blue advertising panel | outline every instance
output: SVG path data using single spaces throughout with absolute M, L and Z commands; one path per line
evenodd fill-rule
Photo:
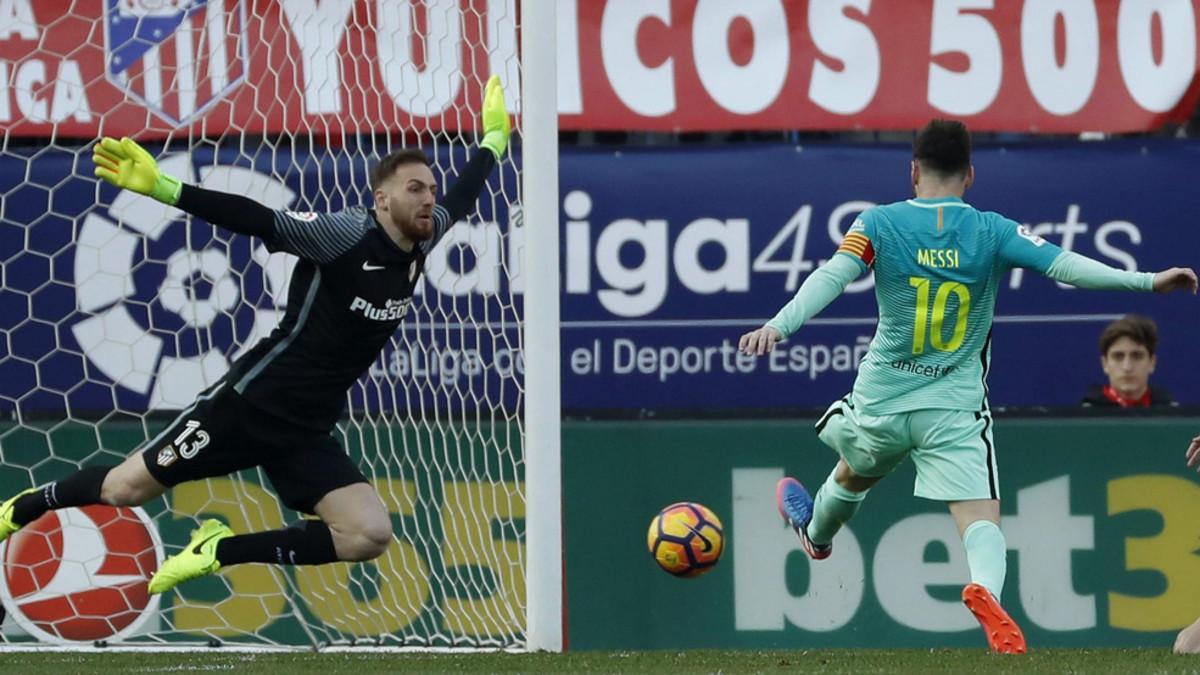
M 739 357 L 734 349 L 739 335 L 765 322 L 835 250 L 845 230 L 863 208 L 910 197 L 908 147 L 871 145 L 735 145 L 684 149 L 563 150 L 561 158 L 563 408 L 589 411 L 722 412 L 823 407 L 849 390 L 876 323 L 873 279 L 867 275 L 768 358 Z M 287 302 L 287 275 L 294 260 L 145 199 L 91 180 L 87 152 L 43 150 L 0 158 L 0 193 L 5 197 L 0 232 L 0 413 L 47 414 L 182 408 L 276 322 Z M 524 283 L 519 258 L 526 231 L 515 208 L 516 176 L 507 163 L 467 224 L 459 224 L 428 263 L 426 281 L 403 329 L 350 396 L 355 406 L 430 411 L 517 405 L 523 368 L 518 322 Z M 1096 144 L 1050 143 L 976 149 L 977 182 L 967 201 L 1027 224 L 1046 239 L 1119 268 L 1151 270 L 1197 263 L 1200 237 L 1190 223 L 1200 198 L 1191 184 L 1200 144 L 1158 140 Z M 989 392 L 998 406 L 1075 405 L 1088 383 L 1102 381 L 1096 339 L 1107 321 L 1131 311 L 1157 319 L 1162 337 L 1154 380 L 1186 403 L 1198 403 L 1190 343 L 1200 327 L 1195 298 L 1067 289 L 1034 273 L 1016 271 L 1005 278 L 998 297 Z M 366 202 L 366 163 L 349 152 L 263 147 L 253 152 L 200 150 L 159 156 L 165 170 L 206 187 L 240 192 L 279 209 L 324 210 Z M 447 151 L 436 157 L 448 184 L 464 157 Z
M 633 402 L 646 409 L 822 408 L 851 389 L 857 363 L 874 331 L 876 311 L 873 280 L 864 276 L 768 359 L 737 359 L 733 349 L 740 334 L 761 324 L 786 303 L 810 272 L 830 257 L 858 212 L 872 205 L 911 198 L 908 146 L 770 146 L 692 150 L 570 154 L 563 158 L 564 278 L 564 389 L 571 405 L 584 408 L 620 407 Z M 1160 142 L 1046 143 L 976 149 L 977 180 L 966 199 L 980 209 L 1000 211 L 1056 244 L 1119 268 L 1148 270 L 1197 265 L 1200 235 L 1189 223 L 1200 199 L 1189 178 L 1200 159 L 1200 144 Z M 1096 339 L 1108 321 L 1130 312 L 1146 313 L 1161 325 L 1160 363 L 1153 379 L 1185 402 L 1196 403 L 1192 339 L 1200 325 L 1200 307 L 1193 296 L 1089 291 L 1065 287 L 1032 272 L 1015 271 L 1005 279 L 998 294 L 990 388 L 992 404 L 1003 406 L 1076 405 L 1089 382 L 1103 382 Z

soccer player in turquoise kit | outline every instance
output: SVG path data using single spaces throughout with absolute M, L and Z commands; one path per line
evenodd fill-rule
M 1197 275 L 1189 268 L 1171 268 L 1158 274 L 1117 270 L 1047 242 L 1019 224 L 996 213 L 978 211 L 961 199 L 974 180 L 969 133 L 961 122 L 933 120 L 915 138 L 911 176 L 916 198 L 866 210 L 852 225 L 835 256 L 806 280 L 794 297 L 769 323 L 740 337 L 739 349 L 747 354 L 765 355 L 831 302 L 859 275 L 874 269 L 880 321 L 851 393 L 831 406 L 815 425 L 820 439 L 839 453 L 839 462 L 813 498 L 798 480 L 784 477 L 776 487 L 779 512 L 800 537 L 809 556 L 817 561 L 831 555 L 834 535 L 854 515 L 870 488 L 910 455 L 916 467 L 915 496 L 946 502 L 964 542 L 971 578 L 961 597 L 984 629 L 993 652 L 1024 653 L 1024 634 L 999 603 L 1006 572 L 1006 542 L 999 527 L 998 474 L 986 385 L 995 297 L 1000 279 L 1013 267 L 1032 269 L 1051 278 L 1083 288 L 1152 291 L 1197 290 Z

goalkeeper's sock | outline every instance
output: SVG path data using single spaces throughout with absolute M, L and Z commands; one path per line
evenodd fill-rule
M 47 484 L 38 490 L 22 496 L 14 502 L 12 520 L 14 524 L 23 526 L 39 518 L 48 511 L 62 508 L 100 504 L 101 487 L 112 466 L 93 466 L 82 469 L 64 479 Z
M 319 520 L 304 520 L 287 528 L 264 532 L 232 536 L 217 542 L 216 558 L 222 567 L 245 563 L 268 563 L 284 565 L 317 565 L 339 561 L 327 523 Z
M 806 529 L 808 537 L 813 544 L 820 546 L 828 546 L 839 529 L 853 517 L 868 492 L 853 492 L 839 485 L 832 471 L 814 499 L 813 517 Z
M 972 582 L 984 586 L 999 601 L 1006 576 L 1006 544 L 1004 536 L 998 525 L 988 520 L 979 520 L 970 524 L 963 533 L 963 540 Z

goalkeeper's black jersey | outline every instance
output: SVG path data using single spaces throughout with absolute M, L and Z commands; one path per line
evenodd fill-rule
M 345 407 L 347 390 L 371 365 L 409 311 L 415 285 L 423 269 L 425 258 L 449 228 L 471 211 L 496 160 L 490 152 L 476 152 L 433 213 L 434 236 L 405 252 L 391 239 L 369 209 L 357 207 L 330 214 L 275 211 L 244 197 L 184 185 L 177 207 L 226 229 L 262 238 L 271 250 L 291 253 L 299 257 L 290 282 L 285 316 L 271 334 L 234 362 L 220 383 L 221 390 L 238 392 L 252 406 L 295 427 L 300 432 L 330 433 Z
M 411 305 L 414 286 L 430 249 L 452 224 L 446 210 L 438 205 L 434 210 L 435 237 L 405 252 L 394 243 L 366 208 L 354 208 L 331 214 L 275 213 L 276 237 L 267 244 L 273 249 L 299 255 L 289 287 L 286 314 L 276 328 L 235 363 L 225 377 L 224 387 L 242 395 L 250 404 L 297 426 L 324 433 L 330 431 L 344 409 L 347 389 L 367 370 L 402 322 Z

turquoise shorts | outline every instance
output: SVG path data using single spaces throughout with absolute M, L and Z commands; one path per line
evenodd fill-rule
M 851 397 L 847 396 L 831 405 L 816 425 L 819 439 L 839 453 L 855 474 L 866 477 L 882 477 L 888 475 L 907 457 L 911 456 L 916 468 L 914 496 L 941 501 L 999 499 L 998 478 L 990 412 L 932 409 L 877 416 L 856 410 Z

